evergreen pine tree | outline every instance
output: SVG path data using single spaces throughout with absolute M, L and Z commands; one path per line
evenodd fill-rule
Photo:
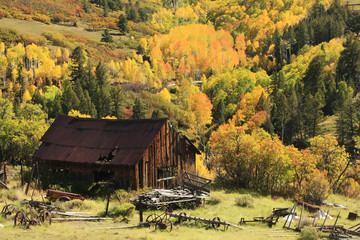
M 216 106 L 214 110 L 213 116 L 213 120 L 216 124 L 220 125 L 224 123 L 225 123 L 225 104 L 223 99 L 221 99 Z
M 90 11 L 91 9 L 87 0 L 84 0 L 83 3 L 83 8 L 85 12 L 86 13 L 90 13 Z
M 55 118 L 59 115 L 63 113 L 62 111 L 61 100 L 61 95 L 59 94 L 57 95 L 56 95 L 54 100 L 53 101 L 49 101 L 47 105 L 48 105 L 48 118 Z
M 70 71 L 71 69 L 70 79 L 74 82 L 78 82 L 83 83 L 86 78 L 86 56 L 84 52 L 80 46 L 77 46 L 73 51 L 72 55 L 70 56 L 71 60 Z
M 133 22 L 138 22 L 139 19 L 139 15 L 136 9 L 132 8 L 130 8 L 128 16 L 128 20 L 135 21 Z
M 95 73 L 96 78 L 97 82 L 97 85 L 100 87 L 107 86 L 108 84 L 108 78 L 106 66 L 100 61 L 96 68 Z
M 73 88 L 70 84 L 67 84 L 65 87 L 61 100 L 62 112 L 66 114 L 71 110 L 78 110 L 79 108 L 80 102 Z
M 152 113 L 151 118 L 156 119 L 161 118 L 161 114 L 159 109 L 154 109 Z
M 133 110 L 133 119 L 141 119 L 145 118 L 145 111 L 140 99 L 136 98 L 134 103 Z
M 138 11 L 139 17 L 142 22 L 144 22 L 148 20 L 148 16 L 146 10 L 143 8 L 139 8 Z
M 350 86 L 354 89 L 354 95 L 360 91 L 360 41 L 357 39 L 348 38 L 344 44 L 344 50 L 340 53 L 340 57 L 338 62 L 337 71 L 336 76 L 337 74 L 337 83 L 343 80 Z
M 318 91 L 314 96 L 310 93 L 306 99 L 305 99 L 303 115 L 304 113 L 304 128 L 305 132 L 309 138 L 313 138 L 314 137 L 318 134 L 319 130 L 319 124 L 323 119 L 323 113 L 322 109 L 324 106 L 324 102 L 323 97 Z
M 104 17 L 108 17 L 109 15 L 109 8 L 108 1 L 106 0 L 104 0 L 103 13 L 104 11 Z
M 129 31 L 128 26 L 128 21 L 125 15 L 123 14 L 122 13 L 119 17 L 118 24 L 117 22 L 117 27 L 118 27 L 120 32 L 123 34 L 124 34 Z
M 110 96 L 109 87 L 107 86 L 101 86 L 103 87 L 98 87 L 97 93 L 98 101 L 94 104 L 96 104 L 96 108 L 98 117 L 99 118 L 105 117 L 111 115 L 111 100 Z
M 108 29 L 105 29 L 103 35 L 102 33 L 102 37 L 100 41 L 102 42 L 106 42 L 111 43 L 113 42 L 113 39 Z
M 274 54 L 277 65 L 278 63 L 278 68 L 277 70 L 281 69 L 284 64 L 285 54 L 285 50 L 284 45 L 282 39 L 282 37 L 278 29 L 277 28 L 273 36 L 273 40 L 272 40 L 275 45 Z
M 119 119 L 122 117 L 123 110 L 122 109 L 122 102 L 125 98 L 125 92 L 121 89 L 123 88 L 111 87 L 110 89 L 111 107 L 111 115 L 114 116 Z

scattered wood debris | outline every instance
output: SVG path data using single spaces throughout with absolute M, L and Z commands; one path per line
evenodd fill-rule
M 187 203 L 191 204 L 194 207 L 201 202 L 202 199 L 208 197 L 209 195 L 203 193 L 199 195 L 194 194 L 190 190 L 186 189 L 182 190 L 178 189 L 154 189 L 152 191 L 130 199 L 130 202 L 135 205 L 140 205 L 140 197 L 141 199 L 141 204 L 148 207 L 161 207 L 162 205 L 166 205 L 172 207 L 180 207 L 180 204 Z
M 52 221 L 94 221 L 109 220 L 113 220 L 113 218 L 109 218 L 93 217 L 84 217 L 82 218 L 52 218 Z

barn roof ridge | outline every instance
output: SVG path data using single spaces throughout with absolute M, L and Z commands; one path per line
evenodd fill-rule
M 117 147 L 114 158 L 107 163 L 113 165 L 136 165 L 143 155 L 145 150 L 149 147 L 165 123 L 171 126 L 167 118 L 153 119 L 140 119 L 130 120 L 83 118 L 59 115 L 41 139 L 42 143 L 38 151 L 34 154 L 34 158 L 43 160 L 71 162 L 88 163 L 92 164 L 96 162 L 100 156 L 104 156 Z

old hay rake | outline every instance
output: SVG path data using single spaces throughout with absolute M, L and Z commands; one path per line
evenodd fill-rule
M 230 227 L 236 228 L 239 229 L 245 229 L 241 227 L 224 221 L 221 221 L 219 217 L 215 217 L 211 219 L 203 218 L 192 216 L 188 216 L 186 213 L 182 212 L 178 214 L 177 214 L 170 212 L 163 212 L 165 213 L 159 215 L 157 214 L 152 214 L 147 217 L 146 220 L 150 225 L 151 226 L 155 226 L 156 230 L 157 229 L 163 230 L 171 232 L 173 224 L 171 220 L 169 219 L 173 218 L 177 218 L 178 219 L 176 223 L 182 223 L 188 221 L 193 221 L 196 223 L 194 224 L 202 223 L 206 225 L 215 229 L 217 229 L 221 227 L 219 226 L 223 226 L 225 231 L 226 230 Z

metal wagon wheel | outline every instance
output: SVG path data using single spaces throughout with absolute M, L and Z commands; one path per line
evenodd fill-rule
M 14 219 L 14 223 L 15 227 L 16 225 L 21 226 L 26 226 L 28 222 L 28 220 L 25 213 L 23 212 L 25 211 L 19 210 L 21 211 L 17 211 L 17 212 Z
M 219 217 L 215 217 L 214 216 L 213 221 L 218 221 L 216 222 L 212 222 L 212 226 L 213 228 L 217 228 L 222 224 L 218 223 L 220 222 L 220 218 Z
M 160 220 L 160 216 L 154 213 L 154 214 L 149 215 L 146 219 L 146 223 L 147 221 L 150 225 L 154 224 L 153 225 L 157 223 L 158 222 L 160 222 L 161 218 Z
M 41 211 L 39 215 L 39 219 L 41 223 L 48 222 L 51 226 L 51 219 L 52 221 L 51 213 L 49 211 L 45 210 Z
M 179 222 L 182 223 L 187 221 L 187 217 L 186 219 L 187 214 L 185 212 L 181 212 L 179 215 Z
M 170 232 L 172 231 L 172 223 L 168 218 L 164 218 L 163 220 L 159 222 L 155 225 L 157 227 L 155 228 L 163 231 Z
M 8 204 L 4 206 L 1 213 L 2 213 L 2 215 L 6 217 L 8 215 L 12 215 L 12 214 L 17 212 L 18 211 L 18 207 L 17 209 L 16 205 L 12 204 Z

